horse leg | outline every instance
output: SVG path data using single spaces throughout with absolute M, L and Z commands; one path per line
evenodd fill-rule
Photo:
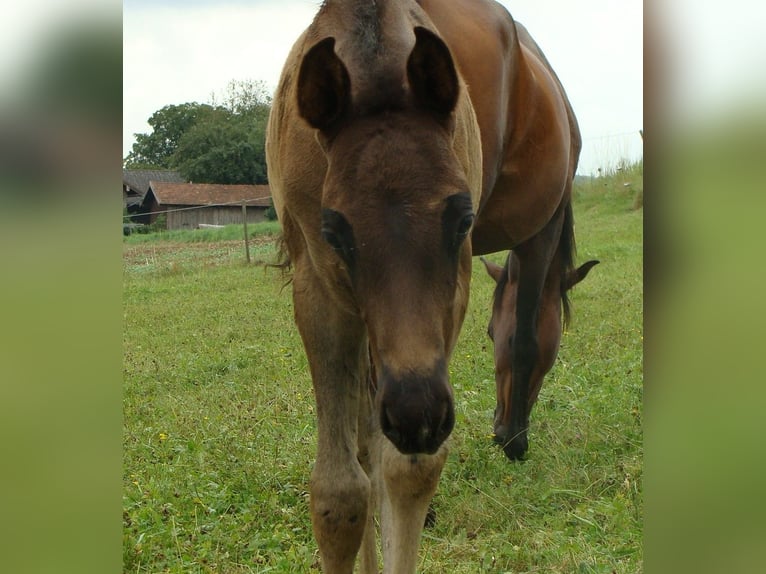
M 560 205 L 552 218 L 537 235 L 515 248 L 514 252 L 519 260 L 519 276 L 516 307 L 516 329 L 511 341 L 512 367 L 512 386 L 510 394 L 510 410 L 506 402 L 500 421 L 496 421 L 495 433 L 502 445 L 506 456 L 512 460 L 522 459 L 528 448 L 528 441 L 530 382 L 537 362 L 539 349 L 537 327 L 545 280 L 556 251 L 561 234 L 564 218 L 565 199 Z
M 448 451 L 446 445 L 442 445 L 436 454 L 402 455 L 391 442 L 381 436 L 380 438 L 383 497 L 381 508 L 382 542 L 383 550 L 384 574 L 414 574 L 417 566 L 419 543 L 431 499 L 435 493 Z
M 378 574 L 378 561 L 376 545 L 376 532 L 374 516 L 374 509 L 379 508 L 381 486 L 379 476 L 380 472 L 380 454 L 378 444 L 374 434 L 377 426 L 373 415 L 374 411 L 374 383 L 370 379 L 368 387 L 368 393 L 364 395 L 360 404 L 358 420 L 358 458 L 361 465 L 371 482 L 369 509 L 367 521 L 359 555 L 359 569 L 361 574 Z
M 370 482 L 357 457 L 357 425 L 360 402 L 365 395 L 369 365 L 364 324 L 330 304 L 332 299 L 310 269 L 296 262 L 293 286 L 295 316 L 308 358 L 316 399 L 318 425 L 318 445 L 316 463 L 311 475 L 310 490 L 310 510 L 314 534 L 318 544 L 324 572 L 328 574 L 351 574 L 368 520 L 370 497 Z

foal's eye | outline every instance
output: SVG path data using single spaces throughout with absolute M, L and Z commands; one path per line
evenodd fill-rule
M 330 246 L 346 263 L 350 267 L 353 265 L 355 257 L 354 255 L 355 249 L 353 230 L 343 215 L 336 211 L 329 209 L 323 209 L 322 214 L 322 222 L 320 232 L 322 237 Z
M 470 231 L 473 224 L 475 218 L 472 213 L 463 217 L 460 221 L 457 228 L 456 233 L 458 240 L 462 240 L 467 236 Z
M 474 215 L 471 202 L 471 196 L 464 192 L 455 194 L 446 198 L 445 203 L 445 209 L 442 218 L 443 232 L 444 241 L 449 253 L 453 256 L 457 255 L 459 248 L 470 232 L 474 222 Z
M 343 251 L 343 246 L 341 241 L 337 234 L 333 231 L 324 227 L 321 232 L 323 238 L 334 250 L 339 251 Z

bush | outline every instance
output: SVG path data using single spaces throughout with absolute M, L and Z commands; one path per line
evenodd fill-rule
M 273 200 L 272 198 L 270 205 L 264 212 L 264 216 L 267 221 L 276 221 L 277 219 L 277 214 L 275 208 L 273 204 Z
M 158 215 L 154 222 L 147 226 L 147 231 L 152 233 L 166 231 L 167 229 L 167 217 L 165 213 Z

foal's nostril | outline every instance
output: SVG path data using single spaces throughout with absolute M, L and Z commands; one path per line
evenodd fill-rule
M 407 370 L 404 375 L 393 376 L 383 367 L 380 371 L 377 403 L 380 430 L 402 454 L 435 453 L 450 434 L 454 425 L 454 411 L 452 395 L 449 385 L 445 365 L 441 362 L 423 374 Z
M 454 428 L 455 418 L 453 405 L 451 401 L 447 401 L 442 415 L 440 419 L 439 424 L 436 430 L 436 438 L 440 444 L 448 437 Z
M 447 399 L 439 405 L 429 409 L 420 409 L 410 410 L 400 405 L 394 405 L 390 407 L 382 405 L 380 419 L 382 432 L 396 447 L 401 453 L 408 454 L 427 453 L 431 454 L 435 453 L 451 432 L 454 426 L 454 411 L 451 400 Z
M 401 435 L 395 422 L 395 419 L 390 412 L 389 409 L 384 407 L 381 414 L 381 429 L 383 433 L 393 444 L 398 446 L 401 442 Z

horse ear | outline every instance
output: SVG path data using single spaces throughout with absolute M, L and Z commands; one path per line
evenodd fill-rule
M 416 101 L 420 106 L 434 112 L 439 116 L 446 117 L 454 110 L 457 104 L 459 93 L 459 85 L 458 76 L 452 56 L 449 49 L 442 39 L 424 27 L 416 27 L 414 31 L 416 38 L 416 42 L 407 64 L 408 79 Z
M 346 67 L 334 52 L 335 39 L 331 37 L 319 42 L 308 51 L 302 61 L 298 77 L 297 88 L 298 109 L 301 116 L 313 127 L 322 131 L 330 130 L 345 114 L 350 105 L 350 79 Z
M 566 292 L 585 278 L 592 267 L 600 262 L 597 260 L 590 260 L 579 267 L 569 272 L 566 277 L 564 288 Z
M 487 260 L 483 257 L 480 257 L 480 259 L 484 265 L 489 275 L 493 278 L 496 283 L 500 282 L 501 278 L 503 277 L 504 271 L 503 267 L 496 264 Z

